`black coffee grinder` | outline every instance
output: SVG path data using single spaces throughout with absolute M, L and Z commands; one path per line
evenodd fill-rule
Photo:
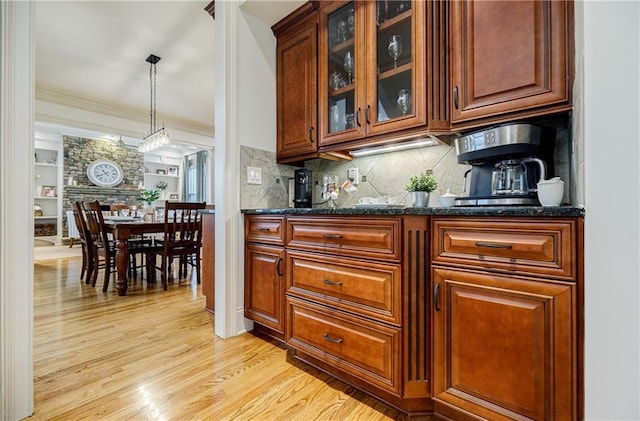
M 455 206 L 493 206 L 516 205 L 539 205 L 537 197 L 537 183 L 543 178 L 551 178 L 553 174 L 553 156 L 555 144 L 555 129 L 527 123 L 511 123 L 482 130 L 459 137 L 455 141 L 458 162 L 473 166 L 465 175 L 465 192 L 468 196 L 455 198 Z
M 305 169 L 296 169 L 294 173 L 294 208 L 312 208 L 312 174 L 311 170 Z

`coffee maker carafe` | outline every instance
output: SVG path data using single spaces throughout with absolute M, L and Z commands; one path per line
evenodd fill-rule
M 492 175 L 492 195 L 528 195 L 536 192 L 536 187 L 538 182 L 546 178 L 546 166 L 544 162 L 537 158 L 528 157 L 521 159 L 509 159 L 501 161 L 495 164 Z

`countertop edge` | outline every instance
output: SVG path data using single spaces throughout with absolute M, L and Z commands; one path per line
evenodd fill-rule
M 390 216 L 415 215 L 434 216 L 512 216 L 557 217 L 585 217 L 585 207 L 575 206 L 552 206 L 548 207 L 538 206 L 487 206 L 485 207 L 436 207 L 416 208 L 412 207 L 396 208 L 338 208 L 334 209 L 328 208 L 290 208 L 268 209 L 241 209 L 241 213 L 248 215 L 315 215 Z

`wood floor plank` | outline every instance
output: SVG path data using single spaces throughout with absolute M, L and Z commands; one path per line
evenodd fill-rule
M 189 272 L 187 279 L 177 280 L 164 292 L 160 283 L 148 285 L 139 279 L 130 285 L 127 297 L 117 297 L 113 279 L 107 293 L 101 292 L 102 278 L 95 288 L 80 282 L 80 258 L 39 261 L 34 266 L 34 365 L 35 413 L 29 420 L 290 420 L 383 420 L 405 419 L 402 414 L 359 391 L 303 363 L 293 360 L 286 348 L 275 341 L 247 334 L 222 340 L 214 335 L 214 317 L 204 310 L 205 300 Z

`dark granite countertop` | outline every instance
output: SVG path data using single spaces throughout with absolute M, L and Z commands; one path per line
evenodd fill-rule
M 370 215 L 383 216 L 417 215 L 436 216 L 506 216 L 551 217 L 581 217 L 585 215 L 585 208 L 576 206 L 554 206 L 550 207 L 534 206 L 485 206 L 481 207 L 438 207 L 416 208 L 412 207 L 392 208 L 379 207 L 355 208 L 291 208 L 269 209 L 242 209 L 241 212 L 245 214 L 258 215 L 341 215 L 364 216 Z

